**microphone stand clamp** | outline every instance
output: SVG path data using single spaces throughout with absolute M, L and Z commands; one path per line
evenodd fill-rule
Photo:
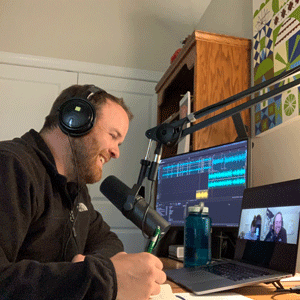
M 132 193 L 129 195 L 128 196 L 126 201 L 123 207 L 125 211 L 129 211 L 133 209 L 137 198 L 138 193 L 141 187 L 141 185 L 134 184 L 132 190 L 131 188 Z

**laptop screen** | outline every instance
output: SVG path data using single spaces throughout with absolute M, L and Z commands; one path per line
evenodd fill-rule
M 241 261 L 254 264 L 281 271 L 295 273 L 298 247 L 300 207 L 300 180 L 295 180 L 246 189 L 244 192 L 240 222 L 236 249 L 235 258 Z

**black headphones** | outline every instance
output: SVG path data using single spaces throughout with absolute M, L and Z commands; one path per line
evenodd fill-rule
M 94 105 L 87 100 L 93 95 L 98 92 L 105 92 L 105 91 L 95 86 L 91 86 L 87 91 L 86 99 L 78 97 L 71 98 L 62 104 L 59 109 L 59 126 L 62 131 L 66 134 L 72 137 L 79 137 L 84 135 L 88 133 L 93 127 L 96 117 L 96 111 Z

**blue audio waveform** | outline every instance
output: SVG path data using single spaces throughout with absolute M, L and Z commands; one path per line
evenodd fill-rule
M 208 188 L 222 187 L 226 186 L 241 185 L 245 184 L 246 182 L 245 178 L 240 178 L 242 179 L 233 179 L 229 180 L 213 181 L 208 183 Z
M 228 171 L 212 173 L 208 175 L 208 179 L 212 179 L 225 178 L 237 176 L 244 176 L 246 174 L 246 170 L 244 169 L 238 169 L 236 170 L 228 170 Z
M 191 161 L 169 165 L 162 168 L 162 178 L 177 176 L 183 176 L 196 173 L 202 171 L 208 171 L 209 175 L 209 179 L 216 179 L 233 177 L 238 176 L 245 176 L 245 169 L 234 170 L 230 170 L 222 172 L 218 172 L 210 174 L 213 167 L 219 164 L 225 164 L 227 163 L 245 161 L 247 157 L 247 150 L 245 152 L 229 156 L 225 156 L 217 159 L 213 159 L 213 157 L 209 157 L 192 161 Z M 181 170 L 184 168 L 186 170 Z
M 237 155 L 215 159 L 213 161 L 213 165 L 225 163 L 234 162 L 244 161 L 246 158 L 247 154 L 245 151 L 245 153 Z

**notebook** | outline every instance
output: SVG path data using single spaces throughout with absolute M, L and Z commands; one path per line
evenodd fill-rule
M 173 294 L 171 286 L 168 284 L 163 284 L 159 287 L 161 287 L 160 293 L 159 294 L 154 296 L 150 296 L 150 300 L 178 300 L 178 298 Z
M 300 195 L 300 179 L 294 180 L 245 189 L 243 196 L 242 207 L 237 241 L 233 260 L 223 260 L 212 262 L 211 264 L 199 267 L 165 270 L 168 278 L 198 295 L 227 290 L 258 283 L 263 283 L 278 282 L 282 279 L 294 276 L 296 272 L 299 237 Z

